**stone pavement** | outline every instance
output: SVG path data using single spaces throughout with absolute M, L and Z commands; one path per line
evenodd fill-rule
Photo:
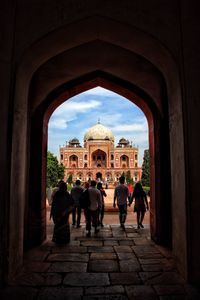
M 175 266 L 175 262 L 170 252 L 163 248 L 155 245 L 150 238 L 148 225 L 143 229 L 137 230 L 133 226 L 127 224 L 124 232 L 119 225 L 107 225 L 97 234 L 92 233 L 90 238 L 86 238 L 85 225 L 78 229 L 71 227 L 71 241 L 68 245 L 62 246 L 57 246 L 49 239 L 39 247 L 32 250 L 25 254 L 23 267 L 7 289 L 6 287 L 0 299 L 5 300 L 11 299 L 30 300 L 129 300 L 152 300 L 156 299 L 165 300 L 195 300 L 200 299 L 198 292 L 194 287 L 187 285 L 178 273 Z

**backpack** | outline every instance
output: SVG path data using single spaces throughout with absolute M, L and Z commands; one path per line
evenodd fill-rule
M 80 206 L 82 209 L 87 209 L 90 205 L 90 200 L 89 193 L 88 189 L 87 189 L 83 191 L 81 195 L 79 200 Z

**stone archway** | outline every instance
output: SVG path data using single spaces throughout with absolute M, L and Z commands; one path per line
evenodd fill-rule
M 150 131 L 152 187 L 153 207 L 151 219 L 152 237 L 158 242 L 162 242 L 162 237 L 166 234 L 168 242 L 172 239 L 174 255 L 181 250 L 183 254 L 179 262 L 182 269 L 186 271 L 186 240 L 184 235 L 187 230 L 180 231 L 178 226 L 183 220 L 172 220 L 174 229 L 172 237 L 165 215 L 167 211 L 171 217 L 170 203 L 161 199 L 161 194 L 169 200 L 172 194 L 173 206 L 185 212 L 185 190 L 175 188 L 179 186 L 184 186 L 184 174 L 182 116 L 179 81 L 175 65 L 170 55 L 164 47 L 149 36 L 131 27 L 106 19 L 97 17 L 81 21 L 56 31 L 37 43 L 28 51 L 19 67 L 17 76 L 15 109 L 16 113 L 14 123 L 11 191 L 10 216 L 19 216 L 19 223 L 14 236 L 10 235 L 10 270 L 16 269 L 16 256 L 19 263 L 22 259 L 24 236 L 23 237 L 24 219 L 27 226 L 25 233 L 27 246 L 31 246 L 31 241 L 26 239 L 32 231 L 34 244 L 40 243 L 45 237 L 43 217 L 45 209 L 43 200 L 45 197 L 43 185 L 45 178 L 45 167 L 48 119 L 55 107 L 71 96 L 98 85 L 114 91 L 126 97 L 141 107 L 147 117 Z M 68 35 L 72 34 L 74 38 L 72 43 L 67 44 L 70 39 L 61 39 L 62 43 L 57 42 L 64 32 Z M 172 177 L 172 188 L 168 189 L 168 179 Z M 159 185 L 155 185 L 155 175 L 161 180 Z M 78 57 L 80 62 L 78 69 L 74 63 Z M 60 67 L 64 60 L 68 68 L 63 65 L 65 72 Z M 113 60 L 118 62 L 121 57 L 119 66 L 113 64 Z M 37 169 L 29 157 L 37 162 Z M 16 179 L 15 170 L 21 175 Z M 37 149 L 33 147 L 36 142 L 39 146 Z M 50 52 L 48 44 L 52 45 Z M 166 156 L 167 160 L 160 162 Z M 55 70 L 59 70 L 60 77 Z M 67 75 L 66 70 L 71 70 Z M 170 157 L 170 151 L 174 154 Z M 77 29 L 80 34 L 76 35 Z M 28 196 L 29 201 L 25 202 Z M 102 53 L 107 54 L 102 57 Z M 31 173 L 28 172 L 30 166 Z M 14 205 L 17 200 L 18 205 Z M 37 229 L 34 224 L 38 224 Z M 101 31 L 97 30 L 101 27 Z M 163 193 L 166 189 L 167 193 Z
M 101 86 L 116 92 L 126 97 L 130 100 L 138 105 L 144 112 L 147 118 L 149 127 L 149 135 L 151 160 L 151 199 L 152 203 L 151 218 L 151 233 L 152 237 L 157 243 L 171 245 L 171 234 L 170 201 L 164 201 L 164 196 L 170 198 L 169 194 L 170 190 L 161 197 L 162 192 L 165 187 L 166 179 L 170 173 L 169 165 L 167 162 L 169 158 L 166 154 L 168 149 L 167 142 L 168 141 L 167 130 L 168 123 L 165 122 L 157 107 L 153 104 L 153 100 L 145 93 L 134 86 L 129 84 L 128 87 L 126 82 L 102 72 L 94 72 L 78 79 L 82 83 L 78 84 L 76 81 L 69 84 L 73 87 L 69 87 L 66 83 L 47 97 L 46 101 L 47 107 L 44 112 L 43 107 L 38 107 L 41 114 L 41 125 L 42 131 L 35 133 L 37 129 L 35 125 L 38 127 L 38 110 L 37 113 L 36 124 L 33 123 L 32 137 L 34 143 L 34 136 L 42 135 L 42 145 L 46 144 L 47 125 L 50 114 L 54 108 L 67 99 L 66 90 L 71 96 L 84 90 L 89 87 Z M 42 184 L 41 188 L 44 194 L 45 178 L 40 178 L 38 172 L 37 177 L 31 177 L 34 183 L 37 179 Z M 42 231 L 46 231 L 38 226 L 38 228 L 34 227 L 35 231 L 35 236 L 39 237 Z M 165 139 L 165 149 L 161 149 L 161 143 L 160 136 Z M 155 178 L 160 178 L 163 186 L 155 184 Z M 46 151 L 43 146 L 39 154 L 45 157 Z M 42 173 L 45 174 L 45 163 L 43 160 L 43 169 Z M 162 211 L 160 204 L 161 198 L 163 202 Z M 155 147 L 157 150 L 157 154 L 153 152 Z M 31 172 L 31 176 L 33 176 L 36 172 Z M 29 200 L 33 196 L 31 191 Z M 154 131 L 158 133 L 154 136 Z M 160 159 L 165 156 L 165 160 Z M 148 105 L 146 101 L 149 101 L 149 107 Z M 33 164 L 33 168 L 35 168 L 35 164 Z M 75 90 L 73 85 L 77 88 Z

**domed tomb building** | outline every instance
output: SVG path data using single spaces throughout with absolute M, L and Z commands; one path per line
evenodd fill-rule
M 135 182 L 139 181 L 141 178 L 142 171 L 138 164 L 138 148 L 129 143 L 129 141 L 124 138 L 120 139 L 118 144 L 115 148 L 114 141 L 114 136 L 111 130 L 99 122 L 95 125 L 87 130 L 84 136 L 84 147 L 81 146 L 79 140 L 75 138 L 69 141 L 64 147 L 60 147 L 60 162 L 66 167 L 65 174 L 65 179 L 66 181 L 71 174 L 74 182 L 78 178 L 82 181 L 95 180 L 100 180 L 106 183 L 116 183 L 123 172 L 130 171 L 131 175 Z

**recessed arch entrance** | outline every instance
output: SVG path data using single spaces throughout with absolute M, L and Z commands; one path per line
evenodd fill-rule
M 96 175 L 96 180 L 98 181 L 102 181 L 102 173 L 101 172 L 97 172 Z
M 23 254 L 23 241 L 27 248 L 40 243 L 45 239 L 45 192 L 44 185 L 46 174 L 47 125 L 50 115 L 58 105 L 72 96 L 94 87 L 99 86 L 109 89 L 125 97 L 140 107 L 146 115 L 149 126 L 149 135 L 151 162 L 152 197 L 151 228 L 152 238 L 157 242 L 163 244 L 172 244 L 175 255 L 181 249 L 183 254 L 180 263 L 182 269 L 186 272 L 186 241 L 183 230 L 183 235 L 175 233 L 178 226 L 183 220 L 178 218 L 174 219 L 171 213 L 171 198 L 174 207 L 179 208 L 185 212 L 184 201 L 184 189 L 180 190 L 176 187 L 184 186 L 184 170 L 183 149 L 183 140 L 180 89 L 179 81 L 175 65 L 170 55 L 164 47 L 149 36 L 131 27 L 103 18 L 97 17 L 78 22 L 51 34 L 37 43 L 28 51 L 20 65 L 17 75 L 16 94 L 16 105 L 15 109 L 18 113 L 14 122 L 11 190 L 16 192 L 11 194 L 11 216 L 19 216 L 19 227 L 15 238 L 11 233 L 10 240 L 11 270 L 16 268 L 16 256 L 21 262 Z M 68 43 L 69 39 L 58 39 L 65 33 L 74 37 L 72 44 Z M 174 229 L 171 235 L 171 215 Z M 19 171 L 20 176 L 16 179 L 15 170 Z M 12 251 L 18 247 L 17 255 Z M 76 33 L 78 29 L 80 33 L 78 39 Z M 20 205 L 15 207 L 16 200 Z M 49 51 L 49 44 L 53 45 Z M 169 179 L 172 178 L 172 186 Z M 121 63 L 115 65 L 116 61 Z
M 93 152 L 92 153 L 92 159 L 91 157 L 92 164 L 91 162 L 92 167 L 99 168 L 105 168 L 107 165 L 107 156 L 105 152 L 106 151 L 100 150 L 102 149 L 98 149 Z
M 163 185 L 166 181 L 167 183 L 166 177 L 170 172 L 169 164 L 166 166 L 167 155 L 166 157 L 164 150 L 167 151 L 168 137 L 168 123 L 165 122 L 161 114 L 152 99 L 144 92 L 137 87 L 117 78 L 100 70 L 79 78 L 80 84 L 75 81 L 74 83 L 70 82 L 71 88 L 67 83 L 60 87 L 56 90 L 49 94 L 46 100 L 46 106 L 45 111 L 43 106 L 39 106 L 38 108 L 41 114 L 41 126 L 38 133 L 38 110 L 37 112 L 36 123 L 33 122 L 32 140 L 35 144 L 34 137 L 41 135 L 41 148 L 34 158 L 41 157 L 42 153 L 43 160 L 41 161 L 42 169 L 42 174 L 45 174 L 45 162 L 47 138 L 47 127 L 49 118 L 54 109 L 63 102 L 67 100 L 66 91 L 72 96 L 93 87 L 100 86 L 120 94 L 139 106 L 143 111 L 147 117 L 149 128 L 149 134 L 151 161 L 151 197 L 152 201 L 151 220 L 151 233 L 152 237 L 156 242 L 167 245 L 171 245 L 171 238 L 170 201 L 165 201 L 163 215 L 160 205 L 162 189 L 161 185 L 156 186 L 155 181 L 159 176 Z M 34 163 L 31 169 L 31 176 L 33 182 L 38 181 L 38 183 L 41 187 L 41 193 L 45 196 L 45 177 L 40 177 L 40 170 L 32 170 L 32 168 L 36 168 Z M 98 149 L 92 153 L 92 158 L 96 163 L 97 168 L 99 161 L 104 162 L 106 158 L 104 152 Z M 38 231 L 35 226 L 35 236 L 39 237 L 44 228 L 38 228 Z M 161 148 L 160 135 L 165 139 L 165 149 Z M 32 197 L 32 192 L 30 192 L 30 200 Z M 157 153 L 153 152 L 156 147 Z M 160 159 L 165 156 L 165 160 Z M 38 175 L 35 176 L 35 171 Z M 167 217 L 165 216 L 168 210 Z M 169 187 L 169 180 L 167 184 Z M 168 191 L 170 194 L 170 189 Z M 33 236 L 33 231 L 31 236 Z

